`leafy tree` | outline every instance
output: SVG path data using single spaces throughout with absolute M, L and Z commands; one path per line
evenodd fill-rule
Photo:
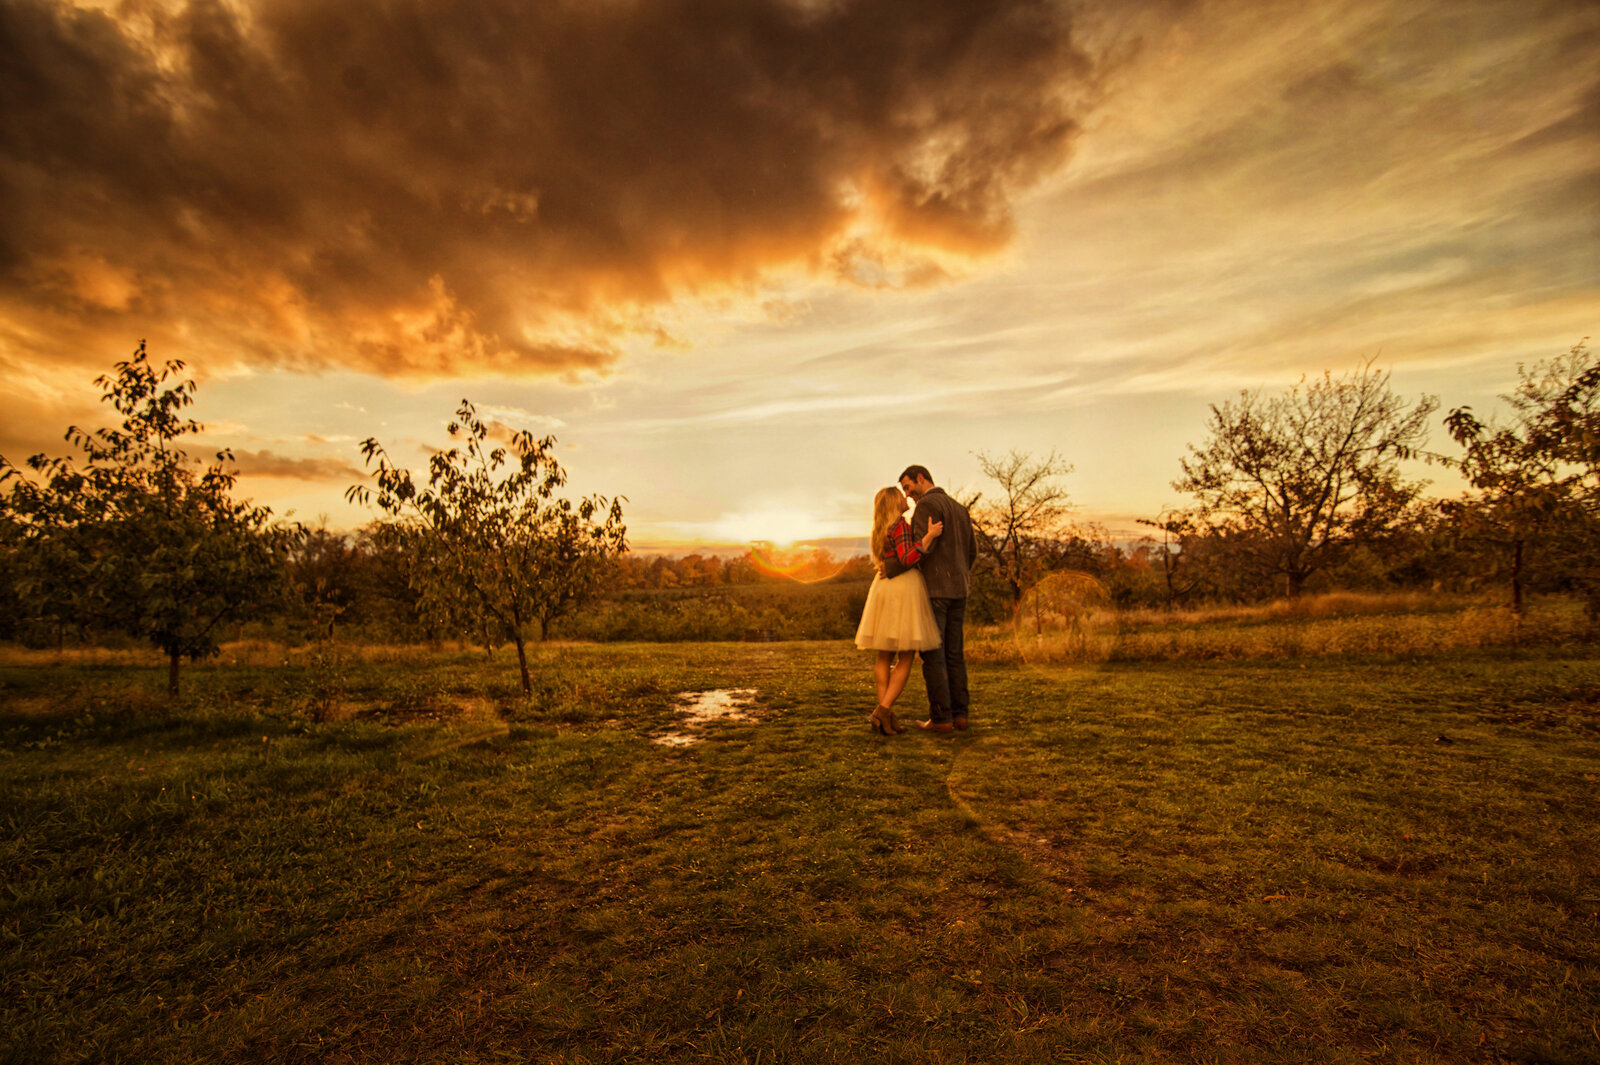
M 1208 439 L 1180 463 L 1184 475 L 1172 485 L 1199 500 L 1192 513 L 1197 522 L 1239 546 L 1242 563 L 1283 578 L 1286 595 L 1297 597 L 1308 577 L 1336 565 L 1353 546 L 1379 541 L 1405 522 L 1425 482 L 1404 479 L 1399 462 L 1419 455 L 1436 399 L 1425 395 L 1409 405 L 1389 389 L 1389 373 L 1374 370 L 1370 364 L 1337 380 L 1328 374 L 1307 384 L 1305 379 L 1282 395 L 1265 398 L 1259 390 L 1241 392 L 1239 400 L 1212 406 Z
M 272 522 L 270 510 L 232 499 L 231 452 L 218 452 L 211 466 L 191 458 L 176 444 L 202 427 L 181 414 L 194 400 L 195 382 L 176 379 L 184 363 L 174 360 L 155 368 L 142 341 L 130 360 L 115 364 L 115 375 L 97 378 L 103 397 L 122 418 L 120 427 L 91 431 L 71 426 L 65 438 L 83 452 L 83 462 L 36 455 L 26 461 L 36 480 L 0 457 L 0 483 L 8 488 L 2 504 L 21 563 L 20 598 L 60 625 L 92 626 L 147 639 L 169 658 L 169 695 L 179 694 L 179 661 L 215 655 L 222 625 L 282 596 L 285 556 L 300 534 L 298 528 Z
M 758 583 L 761 579 L 761 571 L 755 562 L 752 554 L 747 551 L 744 555 L 729 559 L 725 563 L 725 582 L 732 585 L 744 585 Z
M 81 637 L 90 618 L 92 597 L 85 586 L 88 577 L 83 560 L 90 551 L 89 529 L 79 522 L 78 497 L 64 491 L 47 498 L 42 487 L 28 482 L 0 456 L 0 482 L 10 489 L 0 505 L 0 540 L 4 545 L 4 573 L 0 577 L 0 611 L 7 615 L 5 637 L 19 639 L 33 647 L 53 643 L 60 650 L 70 632 Z
M 554 453 L 554 437 L 535 438 L 525 431 L 514 434 L 508 448 L 489 446 L 489 429 L 470 402 L 464 399 L 447 431 L 464 442 L 430 457 L 428 485 L 420 488 L 409 471 L 396 467 L 377 440 L 369 437 L 361 447 L 369 465 L 376 463 L 377 506 L 412 529 L 418 550 L 409 576 L 423 610 L 447 627 L 489 632 L 516 644 L 523 693 L 532 694 L 525 644 L 527 628 L 537 622 L 545 639 L 551 621 L 574 608 L 593 592 L 612 559 L 627 547 L 620 500 L 591 495 L 576 504 L 555 495 L 567 478 Z M 358 485 L 348 489 L 347 498 L 365 503 L 375 498 L 371 489 Z
M 19 595 L 19 586 L 24 583 L 24 558 L 21 548 L 23 529 L 19 522 L 0 504 L 0 641 L 25 640 L 34 633 L 30 631 L 30 615 L 39 613 Z
M 540 626 L 540 641 L 549 639 L 551 623 L 585 603 L 608 574 L 607 560 L 626 548 L 620 498 L 609 502 L 598 496 L 580 501 L 576 506 L 560 497 L 544 510 L 539 533 L 541 548 L 526 555 L 529 568 L 526 576 L 533 586 L 532 611 Z M 604 521 L 596 522 L 596 514 L 605 514 Z M 524 665 L 524 687 L 528 690 Z
M 1590 620 L 1600 620 L 1600 361 L 1588 351 L 1587 337 L 1526 382 L 1518 390 L 1518 401 L 1539 412 L 1535 423 L 1541 439 L 1554 455 L 1572 503 L 1568 521 L 1562 524 L 1559 544 L 1565 581 L 1584 590 Z
M 1464 540 L 1489 548 L 1509 584 L 1512 611 L 1522 614 L 1530 543 L 1540 537 L 1541 528 L 1554 528 L 1570 503 L 1556 477 L 1554 463 L 1516 427 L 1493 426 L 1479 422 L 1468 407 L 1454 409 L 1446 419 L 1447 431 L 1466 451 L 1458 463 L 1464 477 L 1479 495 L 1442 503 L 1440 508 Z
M 1052 453 L 1039 459 L 1026 452 L 1012 451 L 1002 459 L 980 452 L 977 457 L 983 473 L 1000 487 L 994 501 L 985 503 L 981 494 L 968 505 L 980 550 L 988 559 L 990 572 L 1000 584 L 1012 614 L 1029 588 L 1045 573 L 1062 565 L 1074 535 L 1067 516 L 1071 509 L 1068 495 L 1057 479 L 1071 473 L 1072 467 Z
M 293 551 L 288 563 L 288 576 L 298 597 L 303 615 L 321 639 L 333 639 L 336 624 L 349 621 L 360 608 L 361 592 L 359 585 L 363 556 L 358 542 L 329 530 L 324 524 L 308 530 Z
M 1600 612 L 1600 584 L 1594 562 L 1600 518 L 1600 362 L 1591 361 L 1584 341 L 1562 356 L 1528 369 L 1520 367 L 1517 391 L 1502 397 L 1512 409 L 1509 423 L 1481 422 L 1468 407 L 1455 408 L 1446 418 L 1447 431 L 1465 451 L 1461 458 L 1445 460 L 1458 467 L 1477 495 L 1441 503 L 1441 509 L 1464 538 L 1489 548 L 1509 584 L 1512 610 L 1523 613 L 1525 589 L 1538 552 L 1568 581 L 1586 588 L 1591 617 Z
M 360 621 L 371 631 L 380 632 L 388 639 L 404 643 L 421 639 L 436 644 L 442 637 L 436 622 L 421 609 L 410 575 L 414 559 L 420 557 L 419 540 L 410 527 L 398 522 L 374 521 L 356 531 L 354 538 L 356 557 L 360 559 L 358 610 Z

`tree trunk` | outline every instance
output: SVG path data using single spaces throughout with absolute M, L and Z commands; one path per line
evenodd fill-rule
M 540 617 L 540 643 L 548 641 L 551 622 L 550 617 Z
M 522 688 L 525 697 L 531 697 L 531 679 L 527 661 L 524 638 L 519 628 L 514 637 L 518 658 Z
M 180 654 L 175 651 L 169 654 L 168 694 L 170 699 L 176 699 L 179 694 L 179 682 Z
M 1286 574 L 1286 596 L 1290 599 L 1296 599 L 1300 594 L 1307 575 L 1302 572 L 1291 571 Z
M 1524 563 L 1524 541 L 1516 540 L 1513 545 L 1511 569 L 1512 607 L 1513 613 L 1520 617 L 1523 613 L 1523 585 L 1522 578 Z

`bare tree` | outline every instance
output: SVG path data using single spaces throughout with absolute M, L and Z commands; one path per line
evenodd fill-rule
M 1162 535 L 1159 547 L 1165 588 L 1165 609 L 1170 612 L 1174 609 L 1178 601 L 1198 586 L 1198 578 L 1192 571 L 1191 559 L 1185 549 L 1193 539 L 1195 530 L 1192 515 L 1170 509 L 1165 509 L 1154 519 L 1136 519 L 1137 523 L 1160 531 Z
M 1239 400 L 1211 406 L 1208 440 L 1180 463 L 1184 474 L 1172 486 L 1197 498 L 1194 517 L 1217 532 L 1235 535 L 1247 562 L 1284 578 L 1286 595 L 1298 596 L 1307 578 L 1337 563 L 1352 546 L 1379 541 L 1400 523 L 1426 483 L 1402 477 L 1399 462 L 1419 455 L 1437 399 L 1424 394 L 1412 405 L 1390 391 L 1388 373 L 1375 370 L 1370 362 L 1350 374 L 1302 381 L 1280 396 L 1264 397 L 1259 390 L 1241 392 Z
M 991 560 L 1004 586 L 1013 614 L 1027 590 L 1043 574 L 1056 567 L 1073 530 L 1067 517 L 1072 509 L 1068 495 L 1057 479 L 1070 474 L 1074 468 L 1052 452 L 1040 459 L 1028 453 L 1014 450 L 1001 459 L 982 452 L 977 455 L 981 471 L 1000 487 L 992 502 L 984 503 L 981 493 L 968 504 L 980 548 Z

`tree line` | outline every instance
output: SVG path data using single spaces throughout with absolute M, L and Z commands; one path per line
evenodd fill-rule
M 348 498 L 378 507 L 383 516 L 350 535 L 279 520 L 267 508 L 234 498 L 232 455 L 192 458 L 181 445 L 202 426 L 184 415 L 196 392 L 178 360 L 157 365 L 143 346 L 96 383 L 121 424 L 101 430 L 68 429 L 75 458 L 35 455 L 18 467 L 0 456 L 0 638 L 40 645 L 120 638 L 148 642 L 169 659 L 169 691 L 178 691 L 180 662 L 215 654 L 223 637 L 267 616 L 307 638 L 331 639 L 340 629 L 387 641 L 460 639 L 515 647 L 525 690 L 529 685 L 526 643 L 547 637 L 599 595 L 649 610 L 652 596 L 726 595 L 726 589 L 802 581 L 864 583 L 873 576 L 870 558 L 837 560 L 821 549 L 778 556 L 758 546 L 740 556 L 644 557 L 628 551 L 621 498 L 566 499 L 554 439 L 519 432 L 501 441 L 465 399 L 447 428 L 454 445 L 431 456 L 425 473 L 398 468 L 376 438 L 362 444 L 374 483 L 350 488 Z M 1029 592 L 1056 573 L 1090 578 L 1113 605 L 1146 606 L 1298 595 L 1323 588 L 1471 588 L 1498 581 L 1517 612 L 1530 590 L 1577 593 L 1600 614 L 1600 366 L 1582 341 L 1562 355 L 1520 370 L 1504 416 L 1485 418 L 1463 406 L 1443 418 L 1455 452 L 1429 451 L 1426 433 L 1437 397 L 1400 398 L 1371 363 L 1343 376 L 1323 375 L 1272 395 L 1256 389 L 1210 408 L 1204 439 L 1180 459 L 1173 487 L 1194 502 L 1142 520 L 1149 533 L 1135 543 L 1117 542 L 1102 528 L 1079 522 L 1064 483 L 1073 467 L 1057 454 L 978 455 L 985 489 L 964 493 L 981 545 L 970 611 L 978 622 L 1011 620 Z M 1418 461 L 1457 471 L 1468 488 L 1455 499 L 1428 499 Z M 843 631 L 855 599 L 837 596 Z
M 1484 420 L 1468 406 L 1451 409 L 1443 423 L 1457 450 L 1448 453 L 1427 448 L 1428 425 L 1439 399 L 1425 394 L 1408 401 L 1390 388 L 1390 376 L 1370 363 L 1339 378 L 1327 373 L 1272 395 L 1258 389 L 1211 407 L 1202 443 L 1190 445 L 1171 486 L 1194 503 L 1142 519 L 1150 534 L 1128 551 L 1110 549 L 1103 534 L 1076 524 L 1061 480 L 1072 468 L 1054 455 L 979 456 L 983 472 L 1000 490 L 968 499 L 984 550 L 985 583 L 1014 609 L 1026 590 L 1052 572 L 1069 570 L 1101 576 L 1117 602 L 1158 600 L 1168 606 L 1196 600 L 1250 600 L 1323 588 L 1505 587 L 1509 607 L 1521 613 L 1527 589 L 1581 594 L 1592 619 L 1600 615 L 1600 365 L 1582 340 L 1563 355 L 1518 368 L 1518 386 L 1503 398 L 1510 415 Z M 1467 489 L 1454 499 L 1424 496 L 1429 481 L 1412 473 L 1420 463 L 1458 472 Z
M 216 654 L 229 625 L 266 614 L 302 612 L 330 633 L 357 588 L 375 592 L 370 607 L 406 617 L 433 635 L 466 633 L 516 646 L 524 692 L 531 690 L 525 647 L 531 629 L 547 635 L 551 621 L 581 604 L 607 573 L 606 563 L 627 547 L 621 500 L 595 495 L 574 502 L 558 494 L 567 476 L 554 454 L 554 439 L 521 432 L 500 446 L 467 400 L 447 428 L 456 445 L 431 455 L 425 480 L 393 464 L 380 442 L 369 437 L 362 446 L 377 486 L 353 486 L 351 498 L 376 504 L 386 516 L 352 541 L 274 518 L 269 509 L 233 499 L 232 454 L 224 449 L 208 460 L 190 456 L 181 444 L 203 427 L 183 413 L 194 401 L 195 383 L 183 377 L 183 362 L 154 363 L 142 341 L 132 356 L 96 382 L 121 425 L 93 431 L 70 427 L 65 437 L 80 454 L 74 458 L 34 455 L 21 468 L 0 457 L 0 638 L 92 640 L 109 634 L 149 642 L 169 659 L 169 694 L 179 693 L 180 663 Z M 352 561 L 364 572 L 365 584 L 344 571 Z

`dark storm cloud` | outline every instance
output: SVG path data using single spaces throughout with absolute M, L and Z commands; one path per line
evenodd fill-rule
M 109 13 L 38 0 L 0 0 L 0 304 L 9 343 L 47 353 L 52 338 L 128 337 L 163 322 L 173 337 L 271 362 L 344 363 L 391 374 L 494 367 L 560 370 L 604 367 L 622 335 L 656 331 L 652 308 L 723 285 L 748 286 L 775 265 L 855 277 L 893 248 L 908 254 L 907 279 L 939 276 L 918 254 L 992 252 L 1011 236 L 1013 197 L 1065 161 L 1092 70 L 1061 7 L 1036 0 L 793 0 L 588 0 L 545 4 L 516 0 L 281 0 L 249 6 L 131 0 Z

